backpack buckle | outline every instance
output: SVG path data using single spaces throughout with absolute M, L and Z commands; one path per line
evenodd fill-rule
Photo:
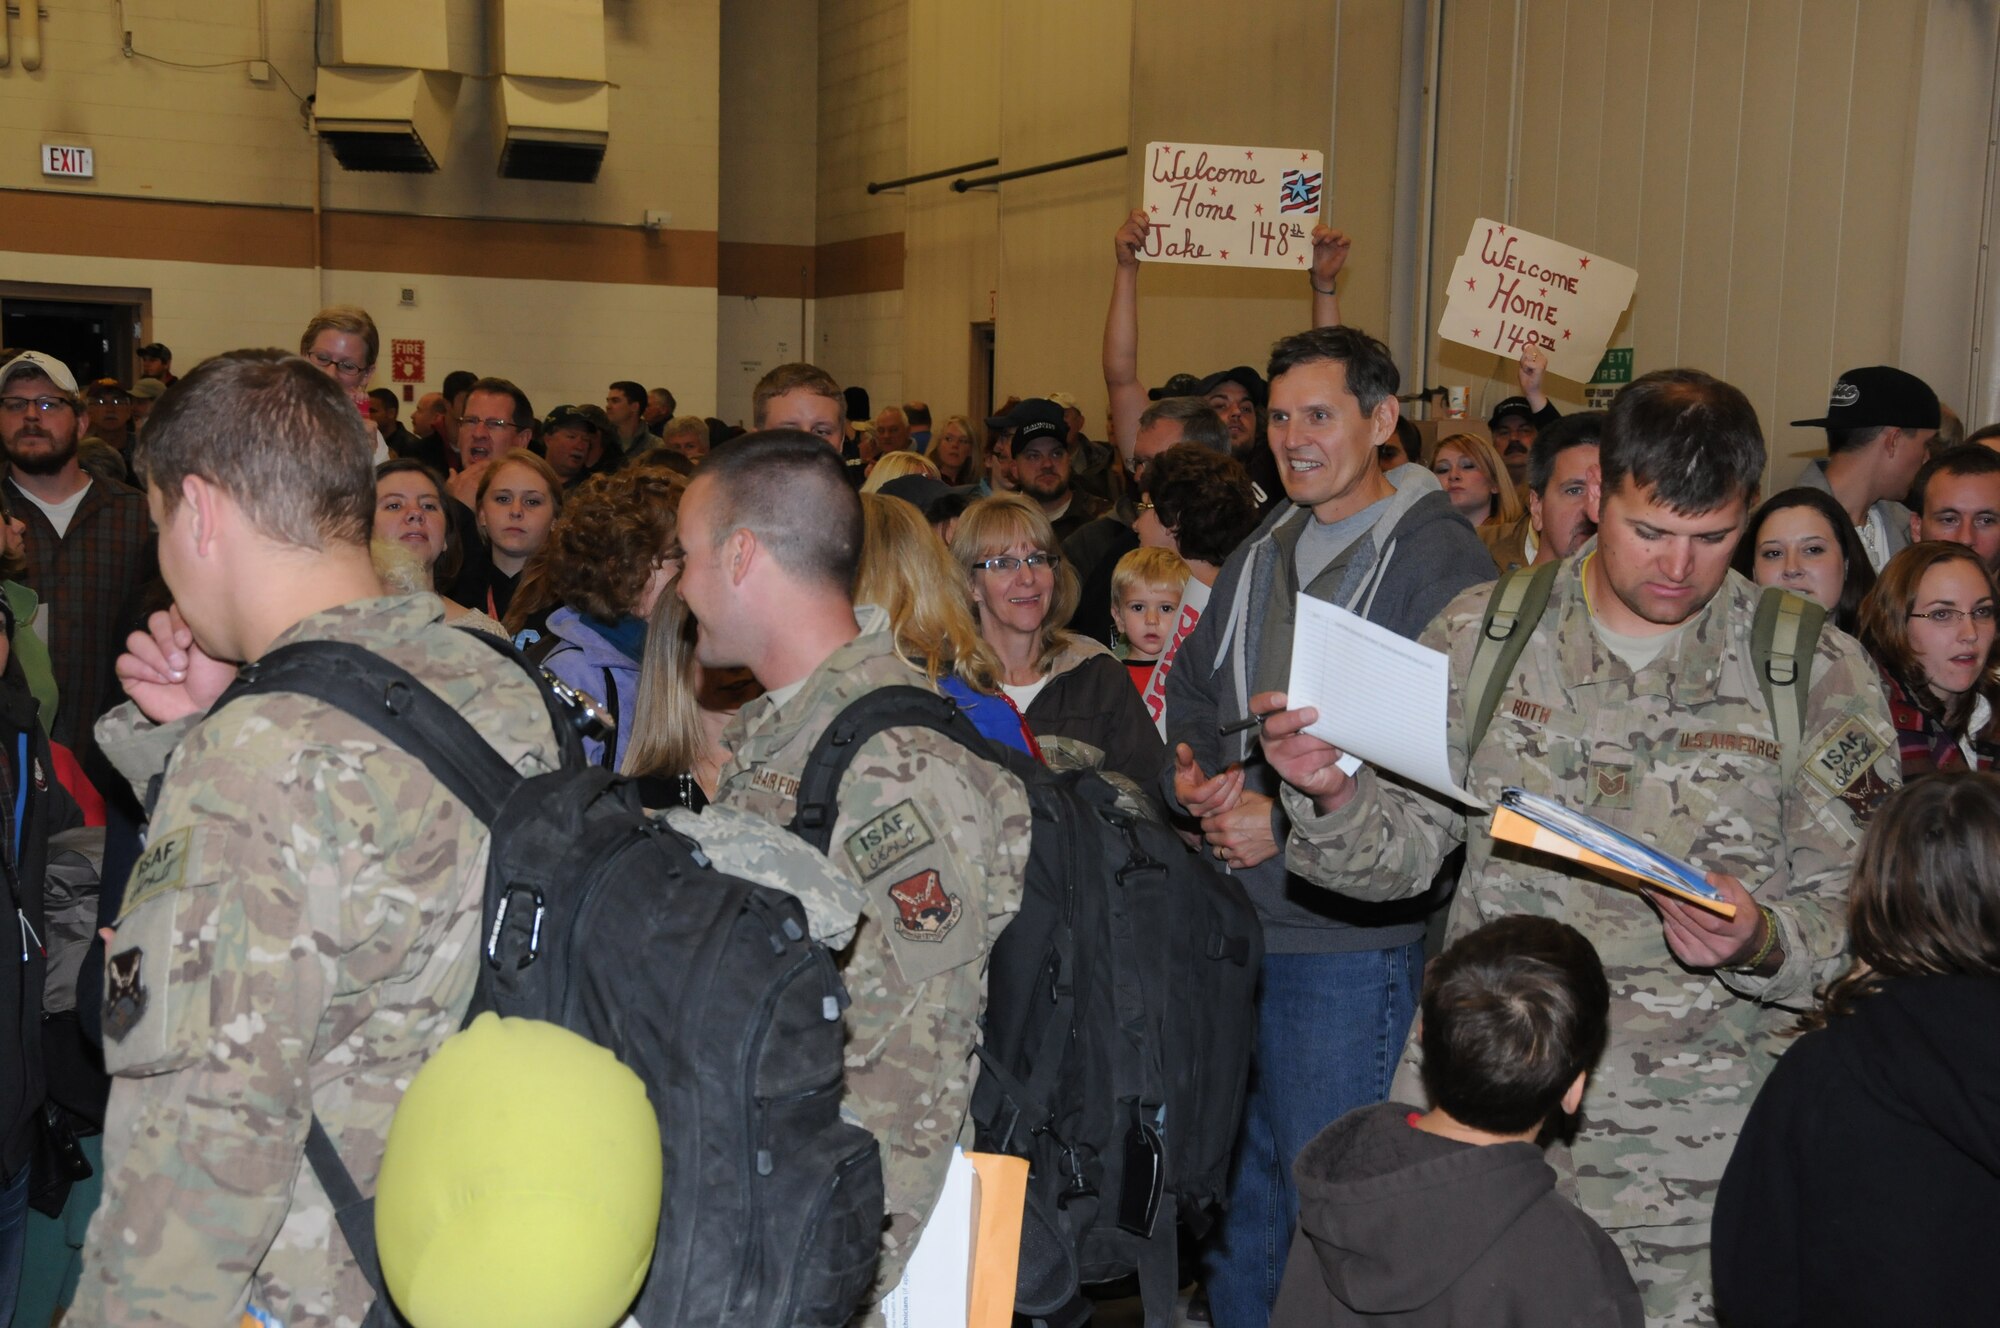
M 515 963 L 515 969 L 523 969 L 539 958 L 541 937 L 546 914 L 546 905 L 543 893 L 539 888 L 516 884 L 510 886 L 502 893 L 486 943 L 485 958 L 496 969 L 501 967 L 500 946 L 516 895 L 524 896 L 533 909 L 527 924 L 527 950 Z

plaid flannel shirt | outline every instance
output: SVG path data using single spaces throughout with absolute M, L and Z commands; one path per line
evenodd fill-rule
M 114 666 L 127 634 L 141 623 L 146 590 L 157 574 L 156 544 L 144 496 L 130 488 L 93 479 L 63 536 L 59 536 L 42 509 L 24 495 L 10 475 L 6 482 L 9 507 L 28 527 L 25 541 L 30 567 L 19 579 L 38 593 L 47 613 L 45 635 L 59 689 L 58 712 L 50 738 L 80 754 L 89 745 L 93 722 L 113 698 Z

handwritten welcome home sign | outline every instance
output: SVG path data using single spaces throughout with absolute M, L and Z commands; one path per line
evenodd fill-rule
M 1539 345 L 1547 354 L 1549 371 L 1578 382 L 1587 382 L 1600 361 L 1619 318 L 1631 299 L 1638 275 L 1635 270 L 1559 242 L 1482 218 L 1475 222 L 1464 254 L 1457 259 L 1452 272 L 1449 300 L 1438 329 L 1439 337 L 1517 359 L 1527 345 Z
M 1152 262 L 1307 270 L 1312 262 L 1311 231 L 1321 216 L 1324 172 L 1320 152 L 1295 149 L 1156 142 L 1147 146 L 1143 203 L 1151 225 L 1140 257 Z

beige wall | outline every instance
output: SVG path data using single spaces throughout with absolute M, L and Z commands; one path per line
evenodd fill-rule
M 1395 246 L 1392 217 L 1397 89 L 1401 54 L 1401 5 L 1388 3 L 1258 5 L 1231 12 L 1226 34 L 1217 30 L 1214 7 L 1200 0 L 1149 0 L 1134 10 L 1131 153 L 1125 164 L 1130 207 L 1142 194 L 1144 144 L 1169 140 L 1308 148 L 1324 152 L 1327 172 L 1325 219 L 1354 237 L 1351 265 L 1340 281 L 1344 320 L 1387 337 L 1388 282 Z M 1141 272 L 1141 380 L 1156 386 L 1175 372 L 1205 373 L 1246 362 L 1262 370 L 1272 341 L 1309 324 L 1311 295 L 1296 273 L 1162 265 Z M 1124 209 L 1098 223 L 1097 251 L 1108 272 L 1111 232 L 1124 217 Z M 1211 81 L 1228 88 L 1228 96 L 1189 95 Z M 1214 62 L 1219 40 L 1229 49 L 1226 67 Z M 1203 71 L 1198 81 L 1182 71 Z
M 1821 414 L 1831 382 L 1844 367 L 1900 360 L 1910 244 L 1930 245 L 1929 223 L 1914 237 L 1910 219 L 1929 210 L 1911 196 L 1927 9 L 1913 0 L 1706 0 L 1699 4 L 1580 0 L 1454 0 L 1444 8 L 1431 326 L 1444 306 L 1443 279 L 1477 216 L 1501 219 L 1633 265 L 1640 274 L 1635 300 L 1613 343 L 1632 345 L 1638 372 L 1684 363 L 1708 369 L 1744 388 L 1763 419 L 1778 483 L 1797 469 L 1793 455 L 1824 445 L 1823 433 L 1788 428 L 1787 420 Z M 1511 365 L 1463 347 L 1434 344 L 1426 382 L 1471 383 L 1476 413 L 1515 390 Z M 1969 286 L 1974 276 L 1969 244 L 1930 258 Z M 1517 113 L 1511 65 L 1516 47 L 1525 52 Z M 1560 383 L 1550 395 L 1570 405 L 1581 399 L 1577 385 Z M 1960 108 L 1983 132 L 1987 102 Z
M 433 382 L 455 366 L 515 375 L 539 405 L 600 398 L 613 377 L 668 383 L 688 409 L 712 410 L 716 380 L 715 232 L 718 218 L 720 0 L 660 0 L 607 6 L 606 48 L 611 91 L 610 145 L 594 186 L 498 179 L 490 83 L 465 81 L 443 170 L 432 176 L 356 175 L 324 160 L 327 269 L 315 285 L 309 215 L 321 150 L 283 82 L 252 83 L 244 67 L 186 70 L 125 56 L 115 0 L 76 0 L 56 7 L 43 26 L 47 50 L 43 69 L 0 68 L 0 188 L 66 196 L 80 229 L 10 222 L 8 194 L 0 193 L 0 244 L 8 280 L 151 287 L 154 336 L 173 346 L 181 368 L 216 350 L 251 343 L 289 344 L 319 303 L 361 299 L 390 336 L 424 336 Z M 185 64 L 218 64 L 258 57 L 258 5 L 251 0 L 190 4 L 129 0 L 123 11 L 135 50 Z M 172 259 L 147 257 L 145 204 L 122 200 L 185 200 L 285 210 L 242 213 L 206 242 L 180 209 Z M 271 0 L 269 61 L 303 94 L 314 88 L 312 5 Z M 490 68 L 484 0 L 448 0 L 453 66 L 474 75 Z M 39 175 L 39 143 L 87 145 L 96 152 L 96 179 L 69 183 Z M 244 226 L 284 235 L 282 258 L 253 267 L 240 242 Z M 371 213 L 432 218 L 513 218 L 503 225 L 461 221 L 441 242 L 439 223 L 377 224 Z M 581 279 L 537 280 L 539 273 L 592 267 L 591 257 L 616 253 Z M 466 252 L 492 256 L 498 276 L 463 270 Z M 672 214 L 667 233 L 640 230 L 646 209 Z M 398 305 L 403 286 L 418 288 L 415 308 Z

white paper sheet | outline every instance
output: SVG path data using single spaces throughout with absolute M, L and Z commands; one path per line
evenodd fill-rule
M 1299 595 L 1287 698 L 1292 709 L 1311 707 L 1320 713 L 1308 732 L 1341 749 L 1347 755 L 1480 809 L 1487 805 L 1461 788 L 1452 777 L 1446 735 L 1449 666 L 1448 656 L 1400 636 L 1344 609 L 1303 594 Z M 1350 774 L 1359 767 L 1343 763 Z
M 973 1163 L 955 1146 L 939 1198 L 896 1287 L 879 1304 L 887 1328 L 966 1328 L 969 1310 L 972 1258 L 978 1223 L 978 1183 Z

